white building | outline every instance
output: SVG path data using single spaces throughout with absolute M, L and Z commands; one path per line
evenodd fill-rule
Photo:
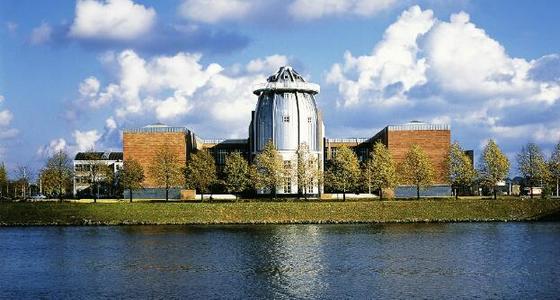
M 297 169 L 297 152 L 299 145 L 306 144 L 310 152 L 317 159 L 317 168 L 322 171 L 323 165 L 323 150 L 324 124 L 316 103 L 315 96 L 320 90 L 319 85 L 307 82 L 294 70 L 288 66 L 284 66 L 268 78 L 266 83 L 260 85 L 254 90 L 254 94 L 259 96 L 256 109 L 253 113 L 250 131 L 250 150 L 252 158 L 261 151 L 270 139 L 283 158 L 285 168 Z M 298 188 L 297 177 L 286 178 L 286 183 L 276 189 L 279 194 L 298 194 Z M 312 188 L 307 189 L 307 194 L 317 194 L 322 192 L 322 187 L 317 184 Z
M 90 172 L 92 165 L 101 163 L 107 165 L 114 175 L 123 168 L 123 152 L 80 152 L 76 154 L 74 161 L 73 195 L 77 196 L 80 192 L 90 188 L 92 180 Z M 107 195 L 111 188 L 106 184 L 100 187 L 99 195 Z

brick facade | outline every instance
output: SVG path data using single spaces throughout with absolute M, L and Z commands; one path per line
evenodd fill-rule
M 415 130 L 395 131 L 387 130 L 387 146 L 397 166 L 403 162 L 411 146 L 415 144 L 419 146 L 423 149 L 430 159 L 434 168 L 436 184 L 443 184 L 447 183 L 447 171 L 446 160 L 449 152 L 451 135 L 449 130 Z
M 172 152 L 176 154 L 177 159 L 181 164 L 186 165 L 187 155 L 187 146 L 188 136 L 187 132 L 123 132 L 123 142 L 124 162 L 128 159 L 136 159 L 144 169 L 145 179 L 143 185 L 146 188 L 159 187 L 150 173 L 149 169 L 159 150 L 164 147 L 169 147 Z

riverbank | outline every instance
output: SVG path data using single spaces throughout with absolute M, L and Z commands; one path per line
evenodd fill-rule
M 529 221 L 557 217 L 560 211 L 560 200 L 521 199 L 509 200 L 458 200 L 445 199 L 441 200 L 395 201 L 325 202 L 250 202 L 228 203 L 112 203 L 83 204 L 79 203 L 0 203 L 0 226 L 59 225 L 121 225 L 144 224 L 264 224 L 351 223 L 416 222 L 470 222 L 493 221 Z

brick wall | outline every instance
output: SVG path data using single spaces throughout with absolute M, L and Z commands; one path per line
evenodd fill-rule
M 388 148 L 394 159 L 398 167 L 401 164 L 410 148 L 414 144 L 416 144 L 422 148 L 427 154 L 431 160 L 434 167 L 436 184 L 444 184 L 447 180 L 447 171 L 446 160 L 450 146 L 451 135 L 449 130 L 417 130 L 395 131 L 388 130 L 387 135 L 388 133 L 387 144 Z
M 182 164 L 186 166 L 187 151 L 186 132 L 125 132 L 123 135 L 123 151 L 124 161 L 131 159 L 137 160 L 142 166 L 145 174 L 144 187 L 148 188 L 159 187 L 155 182 L 149 171 L 150 166 L 160 148 L 165 147 L 169 147 L 172 152 L 176 153 L 178 161 Z

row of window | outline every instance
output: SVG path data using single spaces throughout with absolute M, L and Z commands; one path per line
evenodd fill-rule
M 290 122 L 290 116 L 283 116 L 282 119 L 283 122 Z M 312 123 L 312 118 L 310 117 L 307 118 L 308 123 Z

